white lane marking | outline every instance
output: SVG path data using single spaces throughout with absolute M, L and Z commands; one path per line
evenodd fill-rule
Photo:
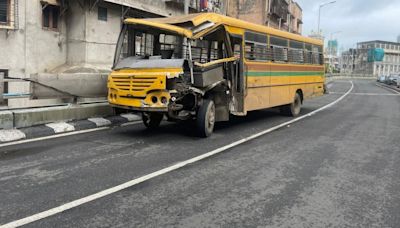
M 148 180 L 170 172 L 176 170 L 189 164 L 191 164 L 220 153 L 234 147 L 254 139 L 271 132 L 284 127 L 288 125 L 299 121 L 305 118 L 309 117 L 334 105 L 345 98 L 353 89 L 354 85 L 352 81 L 350 81 L 351 87 L 347 93 L 343 95 L 339 98 L 331 103 L 300 117 L 294 119 L 278 125 L 230 144 L 216 149 L 196 157 L 187 160 L 146 175 L 132 180 L 116 186 L 93 194 L 45 211 L 0 226 L 0 228 L 7 228 L 16 227 L 28 224 L 54 215 L 62 212 L 79 206 L 122 190 L 133 186 Z
M 45 125 L 53 129 L 55 133 L 59 133 L 70 132 L 75 130 L 75 127 L 73 125 L 63 122 L 60 122 L 56 123 L 50 123 Z
M 374 84 L 377 86 L 381 88 L 387 89 L 397 94 L 400 94 L 400 92 L 399 92 L 396 90 L 389 87 L 383 86 L 378 84 Z
M 135 114 L 129 113 L 127 114 L 121 114 L 120 116 L 127 119 L 129 122 L 136 121 L 137 121 L 141 120 L 141 116 Z
M 108 126 L 112 124 L 111 121 L 104 118 L 88 118 L 88 121 L 95 123 L 97 127 L 101 127 Z
M 379 93 L 350 93 L 350 95 L 359 95 L 374 96 L 400 96 L 400 94 L 387 93 L 383 94 Z M 343 94 L 346 92 L 329 92 L 329 94 Z
M 0 144 L 0 148 L 9 146 L 22 144 L 32 142 L 41 141 L 50 139 L 63 137 L 67 136 L 80 134 L 97 131 L 103 130 L 110 129 L 109 127 L 104 127 L 100 128 L 97 128 L 84 130 L 76 131 L 60 134 L 43 137 L 31 139 L 17 141 L 15 142 L 4 143 Z
M 26 136 L 22 131 L 15 129 L 9 129 L 5 130 L 0 130 L 0 142 L 7 142 L 19 140 L 27 138 L 26 137 Z

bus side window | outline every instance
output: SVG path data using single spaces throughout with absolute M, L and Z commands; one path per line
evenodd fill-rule
M 255 60 L 254 49 L 254 43 L 252 43 L 246 42 L 245 47 L 245 55 L 246 59 L 251 60 Z
M 304 44 L 305 43 L 301 42 L 290 40 L 290 44 L 289 46 L 290 48 L 288 52 L 288 58 L 290 63 L 304 63 Z
M 287 62 L 288 60 L 288 40 L 283 38 L 272 36 L 270 36 L 270 43 L 272 50 L 272 60 L 278 62 Z
M 241 56 L 241 49 L 240 51 L 241 45 L 239 44 L 234 44 L 233 50 L 234 54 L 234 57 L 238 58 L 239 60 Z
M 305 44 L 304 57 L 304 63 L 308 64 L 312 64 L 312 45 L 310 44 Z

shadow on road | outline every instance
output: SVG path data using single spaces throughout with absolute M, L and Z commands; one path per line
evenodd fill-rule
M 180 136 L 192 138 L 198 138 L 196 131 L 196 125 L 195 121 L 183 121 L 179 122 L 163 122 L 159 128 L 154 130 L 150 129 L 146 129 L 143 125 L 137 125 L 124 132 L 119 132 L 119 134 L 123 134 L 128 135 L 131 137 L 139 137 L 143 138 L 156 137 L 169 136 L 167 137 L 176 136 Z M 278 109 L 267 109 L 263 110 L 249 112 L 246 116 L 235 116 L 231 115 L 229 121 L 225 122 L 217 122 L 215 128 L 215 132 L 238 131 L 248 127 L 255 127 L 264 122 L 272 121 L 277 119 L 290 120 L 290 117 L 286 117 L 280 114 Z M 304 114 L 313 111 L 306 108 L 304 108 L 302 112 Z

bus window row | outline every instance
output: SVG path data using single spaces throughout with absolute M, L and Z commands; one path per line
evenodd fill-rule
M 247 60 L 258 61 L 268 61 L 288 63 L 303 64 L 310 64 L 323 65 L 323 59 L 322 46 L 314 45 L 302 42 L 287 39 L 283 38 L 250 32 L 245 32 L 245 56 Z

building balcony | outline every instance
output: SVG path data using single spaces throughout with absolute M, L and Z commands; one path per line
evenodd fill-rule
M 270 14 L 271 16 L 282 19 L 282 21 L 286 22 L 289 12 L 289 6 L 287 2 L 283 0 L 273 0 L 271 5 Z

